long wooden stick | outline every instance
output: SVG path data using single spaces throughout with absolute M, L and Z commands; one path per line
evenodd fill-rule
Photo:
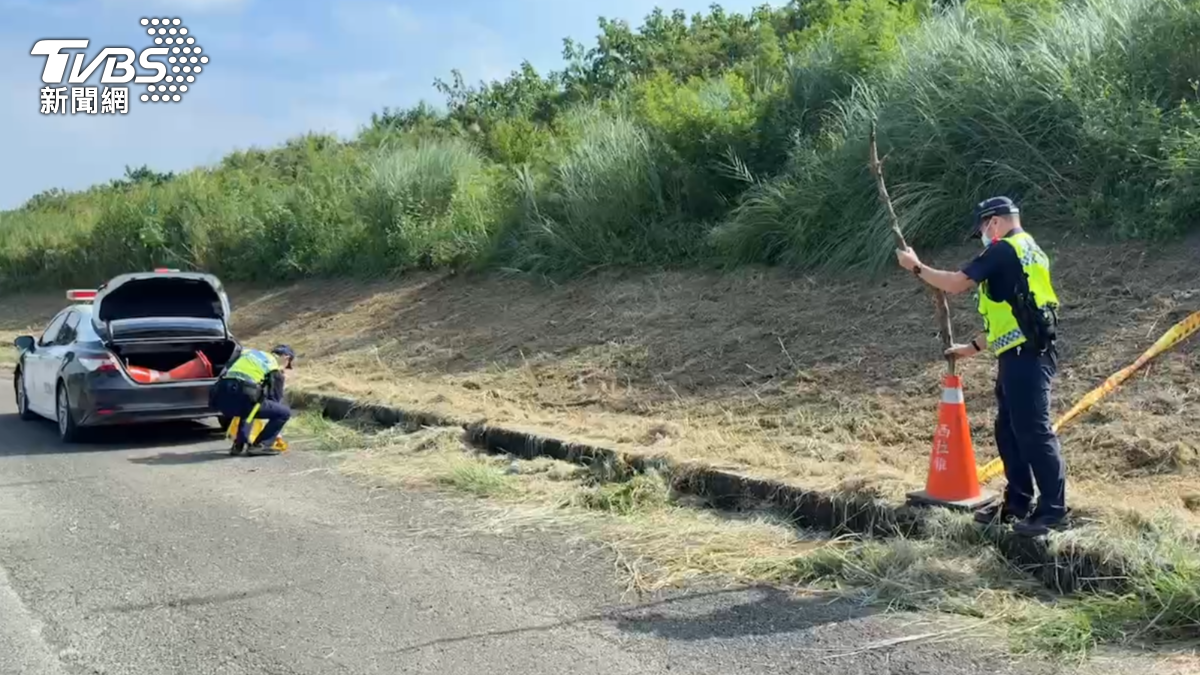
M 875 178 L 879 199 L 887 212 L 896 246 L 900 249 L 909 248 L 901 231 L 882 173 L 882 162 L 878 155 L 876 140 L 876 123 L 872 121 L 870 137 L 869 162 L 870 169 Z M 944 354 L 953 345 L 953 334 L 949 314 L 948 302 L 943 291 L 929 286 L 934 306 L 935 319 Z M 953 355 L 945 354 L 948 374 L 954 375 L 956 371 L 956 360 Z

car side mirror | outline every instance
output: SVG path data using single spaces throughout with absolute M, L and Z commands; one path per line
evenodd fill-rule
M 30 352 L 35 351 L 36 340 L 31 336 L 19 336 L 14 341 L 14 346 L 19 350 L 23 352 L 27 351 Z

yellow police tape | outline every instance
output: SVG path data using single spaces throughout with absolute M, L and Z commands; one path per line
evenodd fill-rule
M 248 442 L 253 443 L 262 432 L 265 426 L 266 422 L 263 420 L 254 419 L 259 409 L 259 405 L 255 405 L 248 417 L 252 425 L 248 438 Z M 240 421 L 239 416 L 232 419 L 227 431 L 227 438 L 233 440 L 236 436 Z M 281 436 L 277 436 L 273 444 L 273 449 L 283 452 L 288 450 L 287 442 Z
M 1060 427 L 1080 415 L 1118 387 L 1145 364 L 1160 354 L 1186 339 L 1200 329 L 1200 311 L 1197 311 L 1175 325 L 1165 333 L 1133 363 L 1109 377 L 1104 383 L 1087 394 L 1074 406 L 1057 420 L 1053 426 L 1055 433 L 1059 431 Z M 979 483 L 984 483 L 1001 474 L 1004 468 L 1002 459 L 996 458 L 976 470 Z

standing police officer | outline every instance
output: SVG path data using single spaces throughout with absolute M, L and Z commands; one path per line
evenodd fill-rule
M 1060 445 L 1052 426 L 1050 404 L 1052 381 L 1057 372 L 1056 332 L 1058 299 L 1051 283 L 1048 257 L 1021 226 L 1018 207 L 1007 197 L 993 197 L 975 207 L 973 235 L 979 234 L 986 249 L 959 272 L 943 271 L 923 265 L 911 248 L 896 251 L 900 266 L 911 271 L 928 284 L 949 294 L 960 294 L 979 285 L 978 308 L 984 319 L 986 334 L 975 337 L 969 344 L 952 346 L 947 353 L 962 359 L 991 348 L 998 358 L 998 371 L 995 390 L 998 407 L 994 431 L 999 454 L 1004 464 L 1007 482 L 1003 503 L 977 511 L 976 521 L 1014 523 L 1014 532 L 1037 537 L 1064 526 L 1067 513 L 1065 502 L 1066 469 Z M 1032 512 L 1035 481 L 1041 497 Z
M 238 455 L 249 448 L 249 454 L 278 454 L 272 447 L 276 437 L 290 418 L 292 411 L 283 403 L 284 385 L 283 369 L 292 369 L 294 351 L 285 344 L 273 348 L 270 353 L 252 349 L 245 349 L 214 386 L 211 403 L 225 416 L 241 418 L 230 455 Z M 253 425 L 246 419 L 256 404 L 260 406 L 255 419 L 265 419 L 267 423 L 255 443 L 247 448 L 248 433 Z

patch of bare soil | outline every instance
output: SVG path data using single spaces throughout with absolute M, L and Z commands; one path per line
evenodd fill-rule
M 729 273 L 604 274 L 560 285 L 503 276 L 414 275 L 390 282 L 310 281 L 269 289 L 232 287 L 236 332 L 244 342 L 261 347 L 287 341 L 301 354 L 293 382 L 361 397 L 636 451 L 697 460 L 815 488 L 866 491 L 894 499 L 924 483 L 943 367 L 926 292 L 901 272 L 873 281 L 797 275 L 775 270 L 745 269 Z M 1069 499 L 1084 510 L 1164 507 L 1194 521 L 1200 517 L 1200 338 L 1194 337 L 1149 365 L 1116 393 L 1062 431 L 1070 472 Z M 1166 247 L 1043 242 L 1052 257 L 1060 297 L 1063 340 L 1054 408 L 1060 413 L 1115 371 L 1130 363 L 1174 323 L 1200 307 L 1200 237 Z M 994 358 L 982 354 L 961 364 L 978 462 L 995 457 L 992 434 Z M 7 340 L 30 325 L 40 325 L 62 305 L 61 292 L 0 299 L 0 331 Z M 970 296 L 952 299 L 957 334 L 965 341 L 981 325 Z M 930 261 L 948 268 L 976 251 L 962 248 Z

